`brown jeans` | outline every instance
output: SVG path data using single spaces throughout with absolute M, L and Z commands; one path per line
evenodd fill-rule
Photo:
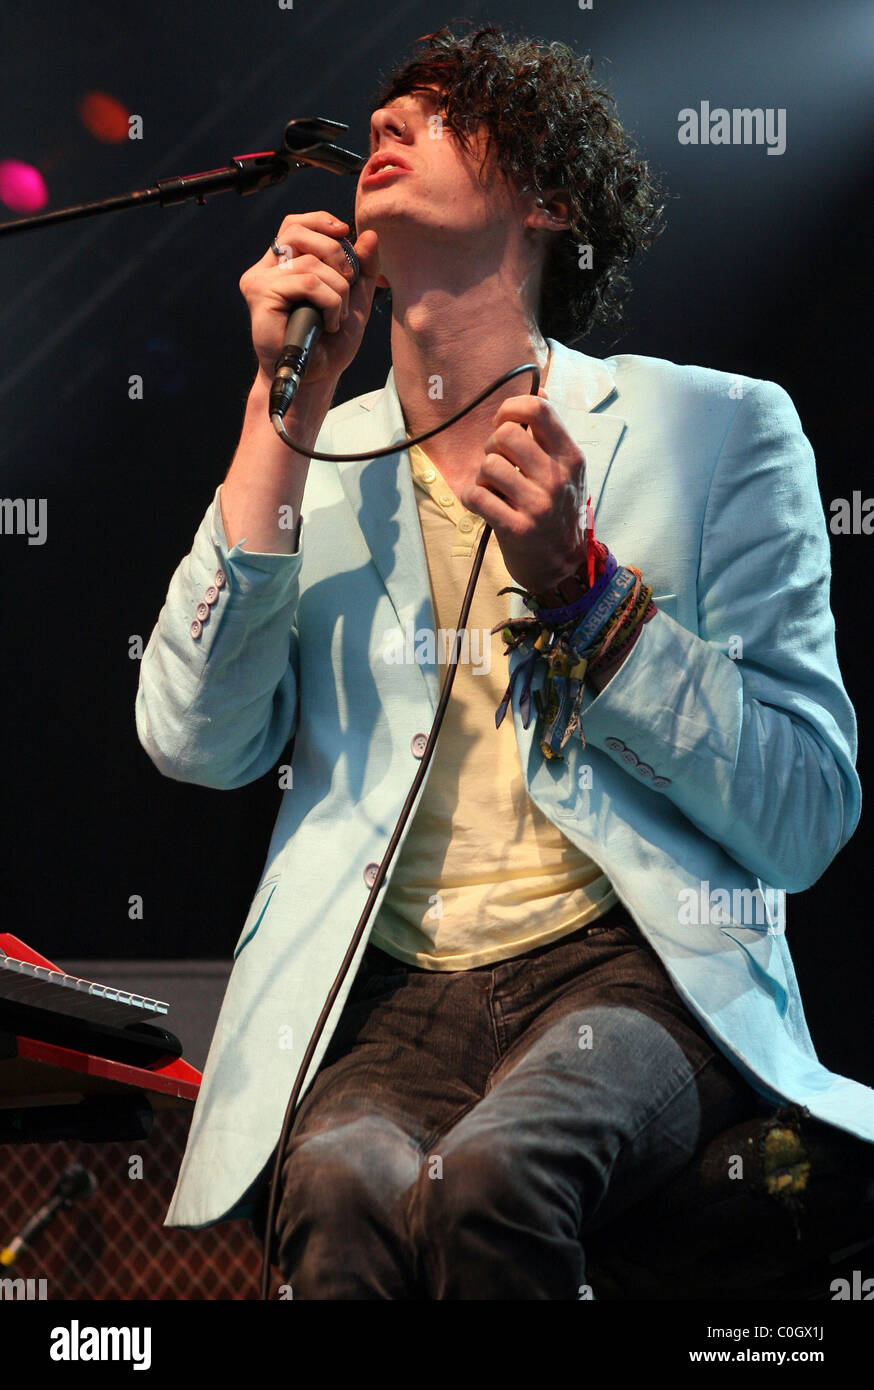
M 768 1107 L 710 1040 L 675 991 L 660 961 L 621 903 L 587 928 L 507 961 L 459 972 L 433 972 L 409 966 L 369 946 L 325 1057 L 296 1114 L 285 1153 L 276 1234 L 280 1268 L 296 1299 L 578 1299 L 585 1288 L 585 1235 L 657 1189 L 685 1167 L 716 1133 Z

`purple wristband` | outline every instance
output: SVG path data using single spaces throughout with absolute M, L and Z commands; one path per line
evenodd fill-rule
M 534 600 L 523 599 L 523 603 L 532 611 L 537 619 L 552 624 L 556 624 L 583 618 L 589 610 L 598 600 L 616 573 L 618 563 L 614 555 L 608 550 L 604 569 L 592 587 L 572 604 L 563 607 L 550 609 L 537 609 L 533 607 Z

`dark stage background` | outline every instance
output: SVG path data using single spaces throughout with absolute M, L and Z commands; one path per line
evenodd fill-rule
M 590 354 L 637 352 L 778 381 L 790 393 L 816 453 L 823 501 L 872 492 L 870 359 L 864 299 L 870 250 L 863 242 L 874 124 L 871 17 L 866 3 L 767 0 L 693 4 L 556 0 L 465 5 L 298 0 L 287 10 L 273 0 L 48 4 L 46 0 L 5 0 L 0 26 L 3 67 L 0 160 L 22 160 L 43 172 L 51 207 L 140 188 L 161 177 L 216 167 L 241 152 L 275 147 L 290 117 L 319 114 L 350 123 L 349 146 L 366 151 L 370 92 L 416 37 L 455 17 L 488 20 L 589 52 L 669 193 L 666 233 L 633 274 L 635 288 L 623 328 L 577 344 Z M 133 715 L 139 663 L 128 655 L 132 636 L 147 642 L 170 581 L 233 455 L 254 363 L 238 276 L 264 251 L 285 213 L 321 207 L 350 216 L 355 181 L 309 170 L 244 201 L 229 193 L 198 207 L 150 208 L 7 240 L 0 247 L 0 495 L 47 499 L 47 541 L 38 547 L 19 535 L 0 535 L 3 611 L 4 925 L 58 962 L 228 959 L 260 875 L 280 794 L 274 774 L 233 793 L 172 783 L 158 774 L 137 741 Z M 813 1036 L 827 1066 L 873 1084 L 869 819 L 867 811 L 852 841 L 812 890 L 788 899 L 788 930 Z M 868 787 L 872 692 L 866 586 L 874 537 L 832 536 L 833 594 L 840 665 L 860 723 L 860 774 Z M 677 113 L 706 99 L 712 106 L 786 108 L 788 148 L 777 158 L 761 147 L 680 146 Z M 337 400 L 383 385 L 388 368 L 388 318 L 374 315 Z M 108 93 L 142 119 L 142 139 L 100 140 L 83 126 L 79 102 L 91 91 Z M 48 375 L 61 382 L 58 405 L 48 411 L 39 393 Z M 130 375 L 142 375 L 144 399 L 129 400 Z M 143 920 L 129 919 L 129 898 L 143 897 Z

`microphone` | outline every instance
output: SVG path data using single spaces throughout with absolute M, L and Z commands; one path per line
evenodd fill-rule
M 60 1210 L 70 1207 L 74 1201 L 93 1196 L 97 1189 L 97 1181 L 92 1173 L 78 1163 L 71 1163 L 58 1178 L 49 1201 L 43 1205 L 8 1246 L 0 1251 L 0 1265 L 7 1267 L 14 1263 L 21 1249 L 32 1244 L 35 1239 L 50 1223 Z
M 277 360 L 269 400 L 269 416 L 284 417 L 295 397 L 306 370 L 310 356 L 323 330 L 324 324 L 322 309 L 306 301 L 295 306 L 289 316 L 282 349 Z M 344 238 L 340 238 L 340 244 L 353 271 L 350 287 L 357 282 L 360 272 L 360 263 L 352 245 Z
M 366 158 L 331 142 L 335 136 L 350 129 L 347 124 L 326 119 L 326 118 L 295 118 L 287 123 L 283 136 L 282 155 L 298 164 L 307 164 L 345 175 L 358 175 L 367 162 Z

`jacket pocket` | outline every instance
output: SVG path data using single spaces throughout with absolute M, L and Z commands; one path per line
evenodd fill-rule
M 280 875 L 274 875 L 262 883 L 256 891 L 249 909 L 245 923 L 233 954 L 233 959 L 236 960 L 241 952 L 258 930 L 279 880 Z

